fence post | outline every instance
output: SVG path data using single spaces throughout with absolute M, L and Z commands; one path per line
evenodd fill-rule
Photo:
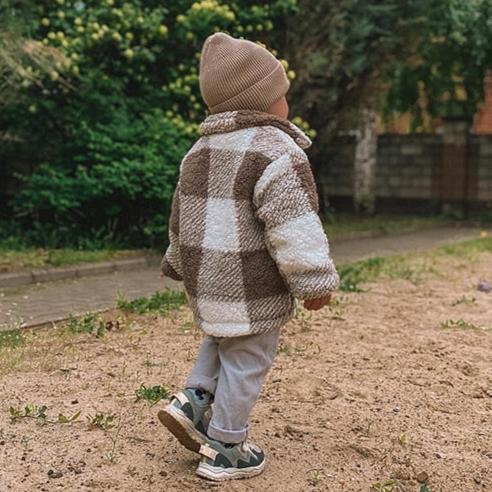
M 469 180 L 471 178 L 468 167 L 468 150 L 469 122 L 461 120 L 453 120 L 449 119 L 444 121 L 442 139 L 442 157 L 440 161 L 438 171 L 434 177 L 435 179 L 434 188 L 443 213 L 453 214 L 457 213 L 461 215 L 466 213 L 468 208 L 468 190 L 470 189 Z

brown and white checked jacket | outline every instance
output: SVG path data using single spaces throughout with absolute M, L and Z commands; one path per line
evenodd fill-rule
M 318 197 L 310 165 L 304 151 L 311 143 L 301 130 L 288 121 L 269 114 L 251 111 L 217 113 L 207 118 L 201 126 L 201 137 L 184 158 L 181 167 L 180 177 L 173 201 L 170 223 L 170 245 L 162 262 L 162 273 L 176 280 L 183 280 L 196 323 L 209 335 L 221 337 L 241 336 L 266 331 L 285 324 L 293 315 L 295 298 L 302 299 L 319 298 L 338 288 L 339 278 L 329 252 L 329 245 L 318 214 Z

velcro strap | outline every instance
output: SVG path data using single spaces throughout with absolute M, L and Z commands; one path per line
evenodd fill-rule
M 218 452 L 210 447 L 209 445 L 205 444 L 201 446 L 199 450 L 199 454 L 203 455 L 203 456 L 212 460 L 214 462 L 218 454 Z
M 181 404 L 183 406 L 184 404 L 189 402 L 189 400 L 187 396 L 182 392 L 178 392 L 178 393 L 172 396 L 172 398 L 176 398 Z

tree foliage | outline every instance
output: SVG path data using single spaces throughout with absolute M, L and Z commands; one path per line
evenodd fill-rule
M 16 136 L 16 140 L 3 142 L 4 149 L 14 146 L 19 155 L 27 148 L 35 148 L 40 165 L 35 173 L 22 179 L 22 189 L 12 203 L 16 218 L 38 244 L 49 240 L 58 244 L 98 237 L 135 244 L 162 244 L 166 236 L 168 208 L 180 161 L 186 149 L 197 135 L 198 124 L 206 114 L 199 95 L 198 76 L 199 55 L 204 39 L 213 32 L 222 31 L 268 42 L 274 29 L 282 29 L 285 15 L 295 11 L 297 0 L 278 0 L 262 4 L 250 1 L 188 0 L 41 0 L 27 4 L 24 0 L 9 4 L 12 18 L 24 18 L 23 37 L 58 55 L 54 65 L 48 72 L 26 58 L 14 72 L 21 88 L 19 97 L 4 104 L 0 113 L 0 130 Z
M 492 68 L 492 0 L 472 0 L 465 2 L 458 0 L 430 1 L 427 19 L 428 28 L 422 32 L 418 52 L 409 60 L 401 60 L 396 65 L 387 99 L 387 111 L 409 111 L 414 117 L 414 129 L 432 130 L 432 126 L 425 122 L 426 113 L 432 117 L 460 118 L 470 121 L 477 110 L 477 105 L 483 96 L 483 82 L 486 71 Z
M 465 2 L 458 0 L 321 0 L 301 0 L 299 6 L 300 15 L 292 17 L 288 30 L 286 55 L 295 67 L 298 75 L 294 85 L 293 98 L 295 110 L 312 124 L 320 136 L 318 150 L 324 155 L 334 135 L 341 129 L 357 129 L 361 109 L 370 107 L 389 113 L 410 111 L 416 116 L 415 127 L 421 126 L 423 108 L 433 117 L 455 117 L 471 119 L 483 94 L 483 75 L 492 65 L 492 0 L 472 0 Z
M 140 244 L 161 243 L 166 235 L 166 217 L 181 155 L 196 136 L 198 124 L 205 115 L 198 88 L 199 53 L 205 37 L 218 30 L 263 41 L 289 59 L 297 74 L 290 96 L 293 115 L 300 115 L 319 132 L 312 156 L 317 167 L 326 164 L 334 136 L 341 130 L 358 129 L 364 112 L 386 107 L 387 111 L 412 111 L 418 119 L 423 117 L 422 94 L 427 101 L 424 110 L 434 116 L 471 117 L 481 96 L 483 75 L 492 62 L 492 0 L 276 0 L 268 3 L 249 0 L 20 0 L 0 0 L 0 134 L 16 137 L 1 141 L 2 151 L 20 155 L 34 148 L 39 170 L 22 180 L 22 190 L 13 201 L 10 211 L 36 242 L 70 242 L 100 237 Z M 290 79 L 296 75 L 283 60 Z
M 301 0 L 299 7 L 300 14 L 292 18 L 289 27 L 286 54 L 296 68 L 298 74 L 292 95 L 294 110 L 310 122 L 319 135 L 312 156 L 316 171 L 328 164 L 334 151 L 333 144 L 340 131 L 349 131 L 356 136 L 356 149 L 354 163 L 354 204 L 357 211 L 372 211 L 374 204 L 373 190 L 377 140 L 375 127 L 367 127 L 376 121 L 375 114 L 380 107 L 391 75 L 396 64 L 401 60 L 406 60 L 418 50 L 421 34 L 428 26 L 426 16 L 428 0 Z M 324 211 L 327 204 L 322 201 L 321 206 Z
M 289 26 L 286 54 L 296 69 L 298 75 L 292 95 L 295 110 L 312 124 L 319 134 L 318 149 L 322 155 L 335 134 L 341 129 L 356 128 L 359 111 L 379 103 L 389 76 L 398 60 L 406 59 L 418 50 L 420 33 L 428 25 L 426 17 L 428 0 L 363 0 L 300 0 L 300 15 L 293 17 Z
M 63 57 L 57 50 L 43 46 L 40 42 L 24 38 L 22 32 L 20 14 L 26 14 L 26 4 L 22 2 L 18 3 L 16 8 L 7 0 L 0 0 L 0 106 L 4 105 L 16 97 L 29 84 L 36 84 L 40 81 L 35 77 L 32 68 L 36 67 L 37 73 L 45 74 L 53 70 L 57 62 L 63 61 Z

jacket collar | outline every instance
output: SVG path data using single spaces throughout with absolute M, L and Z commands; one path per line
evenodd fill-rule
M 205 136 L 220 133 L 225 133 L 252 127 L 267 126 L 273 126 L 283 131 L 289 135 L 300 148 L 305 149 L 311 145 L 311 140 L 295 125 L 287 120 L 271 114 L 256 111 L 242 110 L 241 111 L 225 112 L 214 114 L 207 117 L 200 127 L 200 133 Z

